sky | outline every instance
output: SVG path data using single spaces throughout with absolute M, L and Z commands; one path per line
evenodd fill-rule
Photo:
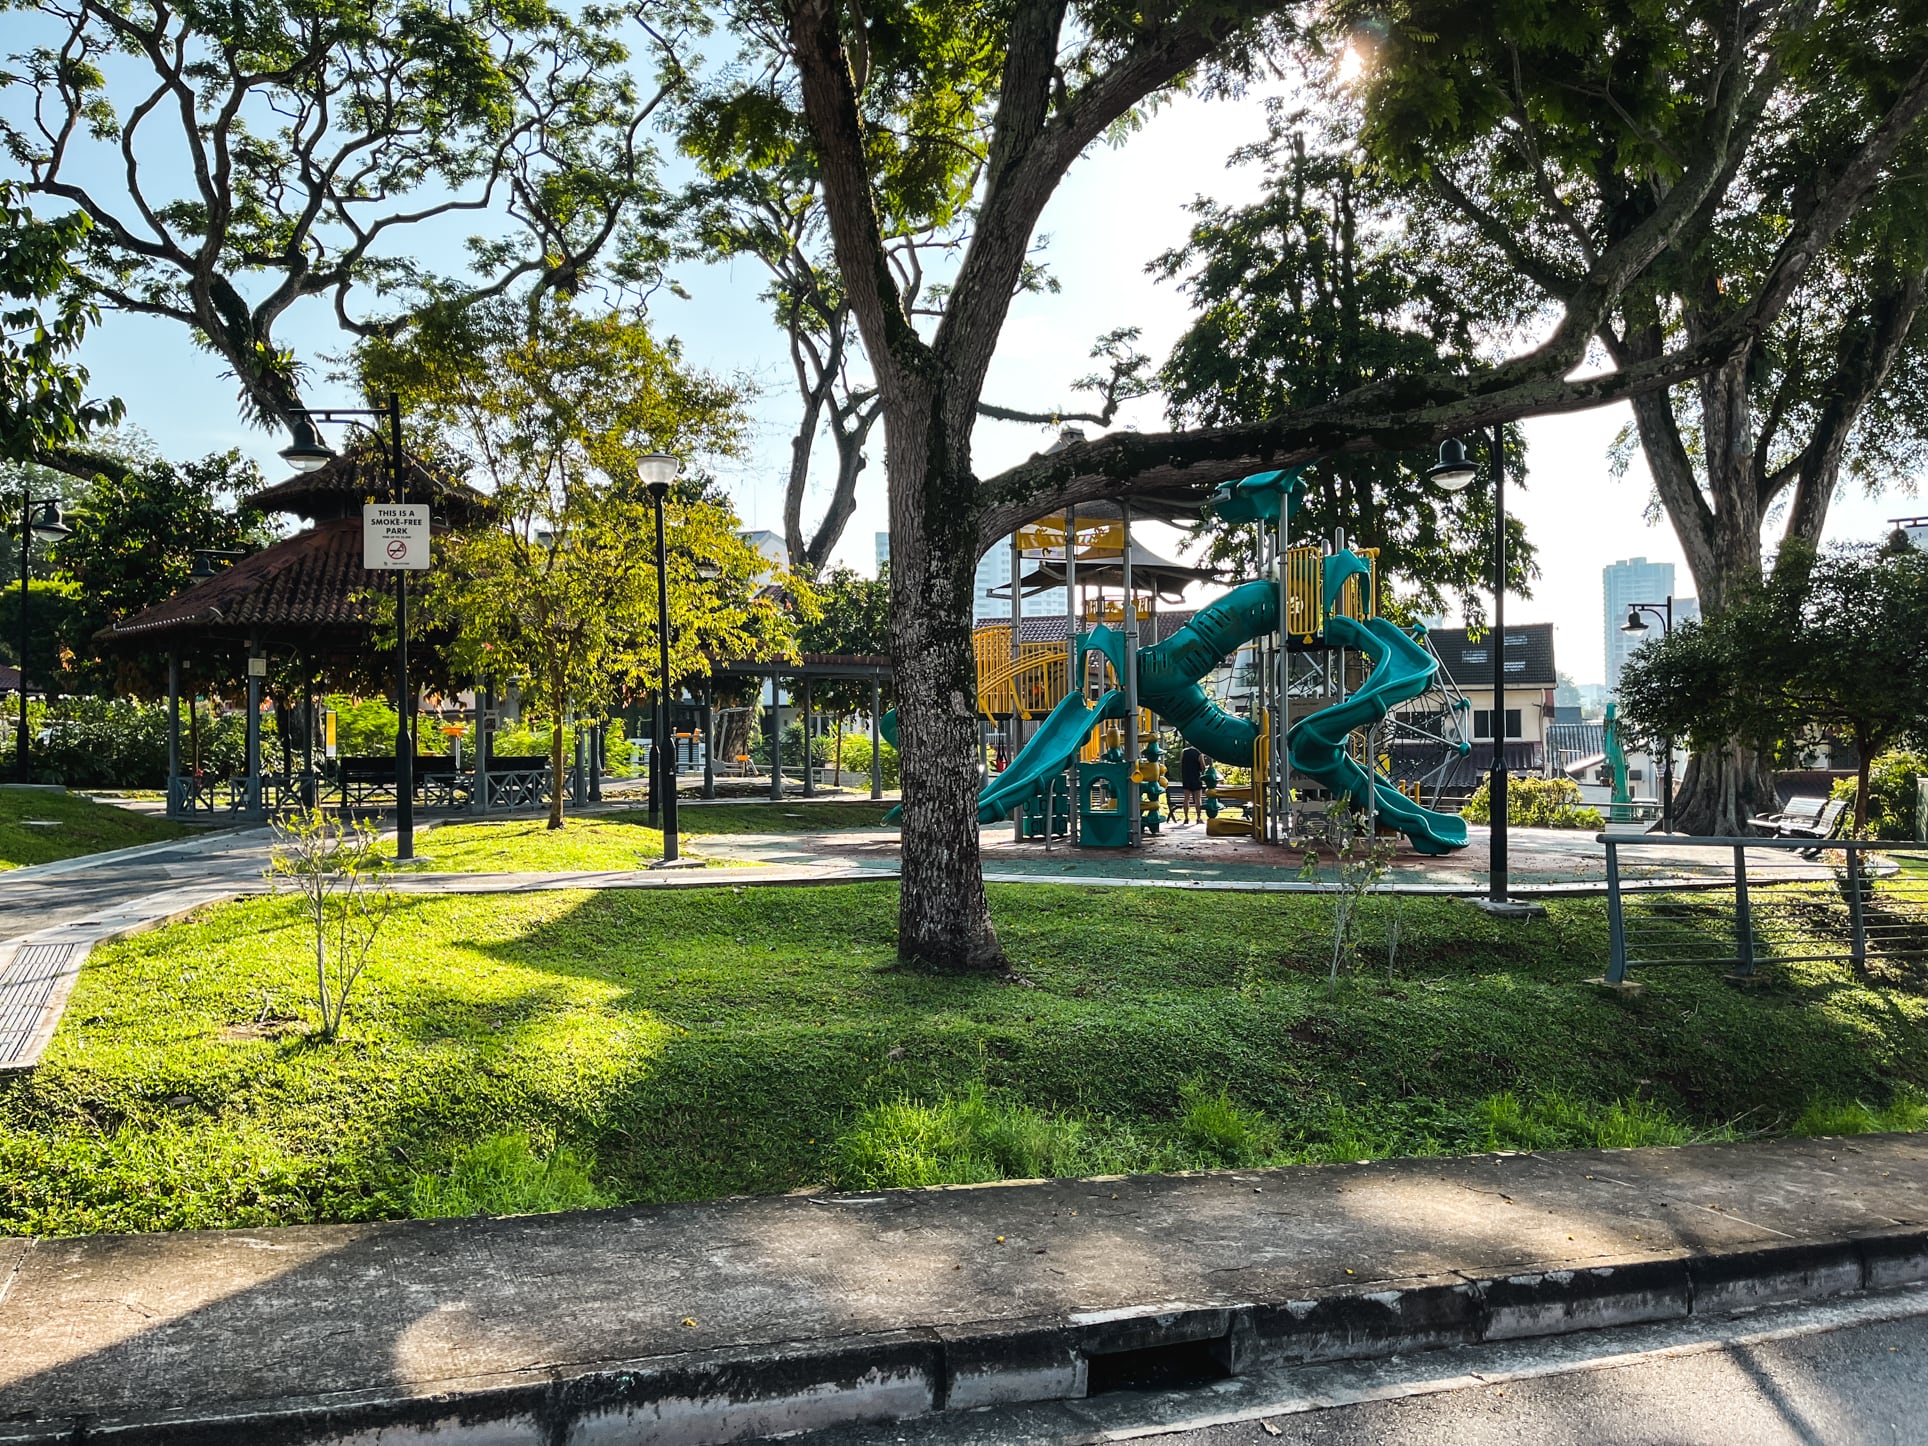
M 1184 295 L 1145 273 L 1148 261 L 1184 240 L 1194 197 L 1239 203 L 1255 196 L 1259 177 L 1253 168 L 1227 168 L 1225 156 L 1265 134 L 1262 99 L 1233 101 L 1176 100 L 1120 147 L 1097 149 L 1074 166 L 1039 226 L 1060 292 L 1017 299 L 990 374 L 985 399 L 1034 410 L 1085 405 L 1068 384 L 1095 368 L 1087 355 L 1095 337 L 1122 324 L 1143 328 L 1142 350 L 1161 362 L 1189 320 Z M 1529 450 L 1525 478 L 1509 478 L 1508 503 L 1539 550 L 1540 574 L 1528 599 L 1509 599 L 1509 621 L 1553 623 L 1559 669 L 1581 684 L 1605 680 L 1602 567 L 1618 559 L 1638 557 L 1675 563 L 1677 594 L 1693 588 L 1670 525 L 1645 520 L 1651 485 L 1638 459 L 1622 479 L 1611 475 L 1606 452 L 1629 414 L 1618 406 L 1524 423 Z M 782 337 L 760 297 L 766 279 L 753 261 L 682 267 L 675 273 L 689 300 L 658 292 L 651 309 L 656 326 L 680 339 L 689 362 L 758 384 L 749 453 L 719 469 L 747 525 L 778 530 L 796 400 Z M 171 457 L 186 458 L 237 445 L 256 457 L 272 479 L 286 471 L 275 455 L 287 439 L 250 429 L 238 417 L 233 379 L 176 324 L 110 314 L 84 344 L 95 392 L 123 397 L 129 418 Z M 881 442 L 873 440 L 857 509 L 834 559 L 869 573 L 884 516 Z M 1928 510 L 1917 498 L 1892 493 L 1883 499 L 1844 494 L 1830 513 L 1830 538 L 1879 538 L 1889 518 Z M 1051 436 L 1039 427 L 983 421 L 973 442 L 978 472 L 989 475 L 1045 447 Z M 345 349 L 322 303 L 311 302 L 290 316 L 279 339 L 308 360 Z M 1160 399 L 1148 398 L 1122 408 L 1116 425 L 1157 431 L 1165 426 Z M 311 406 L 350 400 L 317 364 L 307 393 Z M 1176 552 L 1176 533 L 1150 528 L 1144 541 L 1160 551 Z M 806 503 L 807 522 L 822 508 L 822 495 Z

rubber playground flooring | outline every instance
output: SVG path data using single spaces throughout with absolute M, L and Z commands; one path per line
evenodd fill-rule
M 1332 882 L 1337 873 L 1329 852 L 1308 877 L 1305 852 L 1234 837 L 1209 837 L 1201 825 L 1170 825 L 1132 849 L 1072 848 L 1060 840 L 1048 850 L 1038 842 L 1015 843 L 1011 824 L 984 827 L 980 845 L 986 877 L 995 880 L 1117 881 L 1177 886 L 1303 888 Z M 894 830 L 849 829 L 814 833 L 746 834 L 702 840 L 702 852 L 711 857 L 784 866 L 837 865 L 896 870 L 900 857 L 899 834 Z M 1605 889 L 1606 850 L 1588 830 L 1510 829 L 1508 855 L 1511 881 L 1521 891 L 1538 892 Z M 1466 848 L 1446 856 L 1423 856 L 1399 839 L 1381 887 L 1432 892 L 1470 892 L 1487 887 L 1489 830 L 1474 824 Z M 1626 874 L 1713 882 L 1731 877 L 1732 857 L 1726 850 L 1684 848 L 1655 842 L 1622 853 Z M 1783 850 L 1750 851 L 1749 877 L 1819 878 L 1829 867 Z

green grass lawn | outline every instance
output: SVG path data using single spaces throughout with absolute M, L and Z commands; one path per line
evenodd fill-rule
M 95 801 L 91 798 L 49 789 L 0 786 L 0 870 L 46 863 L 82 855 L 176 838 L 189 831 L 183 825 Z
M 1359 972 L 1328 989 L 1329 902 L 1315 897 L 1009 885 L 990 891 L 1012 977 L 926 977 L 893 964 L 894 883 L 808 888 L 402 898 L 389 921 L 341 1042 L 312 1039 L 304 940 L 292 898 L 248 900 L 94 952 L 41 1068 L 0 1082 L 0 1232 L 64 1232 L 282 1223 L 778 1191 L 825 1181 L 851 1186 L 1605 1143 L 1649 1143 L 1788 1129 L 1807 1116 L 1835 1128 L 1920 1122 L 1914 1092 L 1928 1082 L 1928 990 L 1919 976 L 1862 983 L 1833 965 L 1787 965 L 1755 992 L 1726 987 L 1713 969 L 1653 970 L 1645 996 L 1623 1000 L 1585 986 L 1606 953 L 1602 905 L 1556 900 L 1543 921 L 1501 924 L 1455 901 L 1411 898 L 1399 903 L 1400 953 L 1389 971 L 1382 942 L 1392 903 L 1368 902 Z
M 647 810 L 638 808 L 567 816 L 563 830 L 549 830 L 544 816 L 445 824 L 419 834 L 417 850 L 423 870 L 458 872 L 553 872 L 583 870 L 623 870 L 646 866 L 662 856 L 662 831 L 647 826 Z M 890 803 L 811 802 L 779 804 L 712 804 L 680 809 L 679 824 L 687 853 L 701 855 L 703 837 L 751 833 L 797 833 L 877 826 Z M 386 843 L 382 852 L 392 855 L 393 843 Z

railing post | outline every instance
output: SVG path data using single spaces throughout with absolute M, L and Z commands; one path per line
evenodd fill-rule
M 1610 958 L 1606 978 L 1608 983 L 1617 985 L 1625 982 L 1627 965 L 1617 844 L 1609 839 L 1606 844 L 1609 915 L 1609 942 Z
M 1751 900 L 1746 870 L 1746 846 L 1737 843 L 1733 849 L 1734 856 L 1738 974 L 1744 977 L 1754 974 L 1755 954 L 1751 912 Z
M 1851 846 L 1846 848 L 1851 934 L 1851 963 L 1858 976 L 1866 976 L 1865 925 L 1862 892 L 1863 871 L 1858 850 Z

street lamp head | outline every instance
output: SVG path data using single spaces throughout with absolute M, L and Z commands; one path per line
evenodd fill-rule
M 305 474 L 319 470 L 334 458 L 335 454 L 321 439 L 313 424 L 306 417 L 296 417 L 290 425 L 293 442 L 278 455 L 296 471 Z
M 637 475 L 654 499 L 660 502 L 667 496 L 670 487 L 680 472 L 680 462 L 676 457 L 666 454 L 648 454 L 637 461 Z
M 1649 626 L 1638 609 L 1630 609 L 1627 619 L 1622 625 L 1621 630 L 1626 633 L 1637 638 L 1645 635 L 1649 630 Z
M 50 500 L 43 504 L 31 523 L 32 534 L 37 539 L 51 544 L 72 535 L 72 529 L 63 523 L 58 503 Z
M 719 580 L 723 575 L 722 568 L 712 561 L 702 560 L 695 565 L 695 576 L 700 580 L 706 582 L 713 582 Z
M 1475 478 L 1477 469 L 1467 456 L 1464 443 L 1459 438 L 1447 438 L 1440 444 L 1438 462 L 1424 473 L 1429 480 L 1446 492 L 1455 493 L 1467 487 Z

